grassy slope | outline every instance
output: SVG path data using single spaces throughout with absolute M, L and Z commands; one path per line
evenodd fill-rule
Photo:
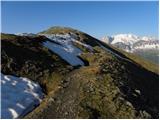
M 74 33 L 79 36 L 79 41 L 81 41 L 94 47 L 100 45 L 97 42 L 97 41 L 104 45 L 106 47 L 119 54 L 123 57 L 130 59 L 134 62 L 138 64 L 148 70 L 154 72 L 158 74 L 159 73 L 159 69 L 157 65 L 140 57 L 139 56 L 128 53 L 113 46 L 105 44 L 106 43 L 101 42 L 89 35 L 80 31 L 70 28 L 66 27 L 60 27 L 56 26 L 58 27 L 52 27 L 49 29 L 45 31 L 40 32 L 40 34 L 61 34 L 72 33 L 70 32 Z M 84 51 L 85 51 L 87 50 L 83 49 L 81 46 L 77 46 Z
M 132 63 L 134 63 L 152 72 L 159 74 L 159 66 L 158 68 L 157 64 L 155 64 L 140 57 L 136 55 L 126 52 L 111 45 L 106 44 L 102 42 L 101 42 L 105 47 L 109 48 L 109 49 L 114 51 L 121 56 L 130 60 L 134 62 Z
M 157 118 L 158 114 L 158 75 L 155 74 L 140 67 L 122 60 L 120 60 L 110 54 L 107 53 L 100 48 L 95 46 L 95 54 L 89 53 L 83 53 L 81 57 L 87 60 L 90 64 L 90 66 L 82 67 L 68 74 L 60 85 L 61 89 L 57 92 L 52 94 L 42 102 L 41 106 L 27 116 L 25 118 L 150 118 L 152 115 L 152 118 Z M 154 86 L 151 89 L 150 86 Z
M 138 50 L 134 51 L 134 54 L 138 56 L 142 57 L 147 60 L 158 65 L 159 63 L 159 51 L 157 48 L 156 50 L 152 49 L 154 50 Z
M 46 48 L 42 46 L 42 42 L 48 38 L 42 37 L 44 36 L 30 37 L 19 36 L 7 34 L 2 34 L 1 37 L 2 55 L 2 59 L 1 63 L 2 67 L 2 73 L 7 74 L 11 74 L 13 75 L 26 77 L 31 79 L 32 80 L 39 82 L 46 92 L 50 91 L 53 87 L 49 85 L 53 82 L 56 84 L 57 79 L 61 79 L 62 76 L 67 73 L 70 69 L 68 64 L 55 54 L 50 51 Z
M 158 118 L 158 87 L 158 67 L 146 61 L 135 56 L 119 50 L 111 46 L 104 44 L 104 46 L 110 49 L 120 55 L 131 61 L 131 62 L 126 61 L 118 58 L 106 52 L 99 47 L 99 42 L 94 38 L 86 34 L 72 29 L 67 29 L 58 27 L 42 33 L 59 33 L 63 34 L 67 32 L 68 33 L 72 31 L 79 36 L 79 40 L 83 42 L 91 45 L 94 49 L 94 53 L 89 52 L 81 46 L 77 44 L 78 47 L 83 50 L 83 54 L 80 57 L 89 63 L 89 66 L 79 68 L 79 69 L 71 71 L 68 69 L 67 64 L 56 55 L 52 53 L 47 49 L 42 47 L 41 44 L 33 44 L 34 42 L 29 40 L 26 45 L 24 42 L 20 43 L 20 40 L 16 38 L 16 42 L 14 42 L 15 39 L 2 39 L 2 57 L 7 55 L 9 57 L 1 59 L 4 66 L 2 66 L 2 73 L 7 67 L 6 63 L 3 61 L 8 60 L 7 63 L 10 66 L 14 63 L 18 63 L 15 68 L 19 69 L 17 71 L 13 69 L 14 67 L 10 67 L 8 68 L 12 68 L 11 73 L 18 75 L 22 75 L 34 79 L 30 72 L 26 73 L 23 71 L 23 67 L 17 67 L 20 63 L 15 62 L 14 58 L 15 59 L 22 61 L 22 66 L 26 66 L 23 60 L 27 60 L 28 57 L 18 57 L 16 54 L 9 50 L 11 47 L 7 48 L 8 44 L 5 43 L 12 43 L 11 46 L 20 46 L 16 52 L 22 51 L 27 45 L 27 49 L 24 51 L 32 50 L 33 54 L 38 49 L 38 58 L 42 53 L 44 58 L 34 62 L 33 63 L 34 59 L 30 58 L 32 66 L 36 65 L 38 63 L 36 67 L 41 68 L 40 71 L 46 71 L 44 64 L 47 65 L 46 63 L 51 62 L 51 64 L 55 64 L 56 67 L 47 66 L 48 72 L 43 75 L 48 77 L 42 77 L 44 81 L 41 80 L 43 84 L 41 85 L 48 85 L 47 87 L 51 92 L 45 99 L 40 106 L 28 115 L 27 114 L 26 118 L 151 118 Z M 35 73 L 36 70 L 32 67 L 32 70 Z M 36 43 L 41 43 L 40 41 L 36 41 Z M 38 40 L 40 39 L 35 39 L 31 38 L 33 40 Z M 20 52 L 22 56 L 25 54 Z M 27 36 L 26 41 L 29 39 Z M 40 72 L 36 72 L 36 76 L 37 74 Z M 22 73 L 18 72 L 22 71 Z M 65 31 L 62 33 L 60 32 Z M 35 54 L 31 55 L 34 56 Z

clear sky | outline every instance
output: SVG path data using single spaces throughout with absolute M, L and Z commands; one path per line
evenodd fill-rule
M 36 2 L 32 1 L 28 2 L 20 1 L 22 2 L 13 2 L 2 2 L 2 32 L 10 33 L 14 33 L 31 32 L 36 33 L 44 30 L 52 26 L 66 26 L 75 28 L 88 33 L 98 38 L 107 35 L 113 35 L 123 33 L 131 33 L 142 36 L 145 35 L 158 37 L 158 2 L 154 1 L 150 2 L 128 2 L 108 2 L 110 1 L 102 2 L 62 2 L 51 1 L 45 2 Z

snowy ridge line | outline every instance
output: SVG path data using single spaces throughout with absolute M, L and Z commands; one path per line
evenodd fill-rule
M 150 41 L 155 41 L 156 39 L 157 38 L 144 36 L 142 37 L 132 34 L 119 34 L 117 35 L 111 36 L 112 38 L 113 39 L 111 44 L 113 44 L 117 42 L 122 42 L 130 44 L 133 44 L 139 41 L 147 41 L 145 42 Z
M 32 81 L 26 78 L 21 77 L 17 77 L 10 75 L 5 75 L 1 73 L 1 92 L 2 90 L 1 97 L 1 118 L 4 119 L 15 119 L 21 117 L 22 117 L 31 111 L 37 106 L 39 105 L 42 100 L 44 96 L 44 95 L 40 86 L 38 85 L 40 84 L 35 83 Z
M 73 40 L 75 41 L 71 41 L 77 43 L 85 47 L 92 52 L 94 51 L 92 47 L 89 45 L 88 45 L 76 40 Z

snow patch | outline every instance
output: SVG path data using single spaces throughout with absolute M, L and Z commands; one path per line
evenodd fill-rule
M 84 65 L 83 61 L 79 58 L 77 57 L 83 52 L 80 49 L 73 45 L 73 41 L 76 41 L 77 37 L 76 39 L 76 36 L 67 34 L 62 35 L 58 34 L 48 35 L 50 34 L 41 34 L 45 36 L 51 40 L 56 42 L 60 44 L 60 45 L 53 43 L 50 41 L 46 41 L 42 44 L 46 47 L 52 51 L 57 54 L 66 61 L 70 64 L 74 66 L 79 65 Z
M 43 97 L 43 93 L 41 88 L 39 85 L 39 84 L 33 82 L 26 78 L 21 77 L 17 77 L 9 75 L 5 75 L 1 73 L 1 118 L 4 119 L 14 119 L 23 116 L 35 108 L 35 106 L 39 105 Z
M 59 45 L 53 44 L 52 42 L 48 41 L 47 41 L 43 43 L 43 45 L 55 53 L 59 55 L 59 56 L 70 64 L 74 66 L 79 65 L 84 65 L 83 61 L 82 61 L 75 55 L 77 55 L 79 54 L 75 54 L 77 53 L 75 52 L 80 53 L 76 51 L 71 50 L 73 49 L 68 49 Z
M 92 47 L 92 46 L 85 44 L 79 41 L 75 41 L 77 40 L 73 41 L 74 42 L 81 45 L 87 49 L 91 52 L 93 52 L 94 51 Z

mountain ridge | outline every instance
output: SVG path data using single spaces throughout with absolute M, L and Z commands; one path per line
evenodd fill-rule
M 40 84 L 45 95 L 44 99 L 37 108 L 31 111 L 23 117 L 28 118 L 81 118 L 158 118 L 158 97 L 159 93 L 158 88 L 158 70 L 157 66 L 138 57 L 126 52 L 124 52 L 93 37 L 83 32 L 65 27 L 53 27 L 49 29 L 32 36 L 26 34 L 24 35 L 17 35 L 1 34 L 2 52 L 2 73 L 20 77 L 26 77 Z

